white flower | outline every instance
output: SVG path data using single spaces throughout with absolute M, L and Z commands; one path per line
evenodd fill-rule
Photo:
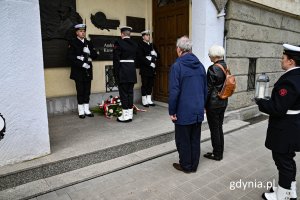
M 109 113 L 113 113 L 113 109 L 109 109 Z
M 117 101 L 119 104 L 120 100 L 120 99 L 118 99 Z

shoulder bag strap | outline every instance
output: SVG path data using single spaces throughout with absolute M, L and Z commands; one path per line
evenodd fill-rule
M 222 68 L 220 69 L 224 72 L 225 76 L 227 74 L 224 68 L 221 64 L 217 63 L 214 64 L 214 65 L 220 68 Z

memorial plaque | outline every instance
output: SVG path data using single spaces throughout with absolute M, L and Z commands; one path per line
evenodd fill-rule
M 41 25 L 42 40 L 43 50 L 44 66 L 45 68 L 56 67 L 65 67 L 70 66 L 67 57 L 68 41 L 75 37 L 76 37 L 74 28 L 73 28 L 75 24 L 82 23 L 82 19 L 76 11 L 76 0 L 39 0 L 40 9 Z
M 102 30 L 107 29 L 105 30 L 110 31 L 110 29 L 117 29 L 117 26 L 118 28 L 120 24 L 120 20 L 107 19 L 105 14 L 102 12 L 97 12 L 95 15 L 91 14 L 91 18 L 90 16 L 91 21 L 94 25 L 96 27 Z
M 116 40 L 120 39 L 120 36 L 116 36 L 98 35 L 89 35 L 90 38 L 98 54 L 98 57 L 95 59 L 93 60 L 102 61 L 113 60 L 113 52 L 114 44 Z M 131 38 L 137 42 L 142 39 L 140 38 L 142 37 L 137 36 L 131 36 Z
M 145 30 L 145 18 L 140 18 L 136 17 L 126 16 L 126 20 L 127 26 L 133 27 L 132 28 L 132 32 L 136 32 L 139 33 Z
M 50 40 L 44 40 L 42 44 L 43 46 L 43 59 L 45 68 L 61 67 L 65 67 L 70 66 L 70 65 L 69 61 L 67 57 L 68 47 L 68 42 L 67 40 L 59 39 L 54 39 Z

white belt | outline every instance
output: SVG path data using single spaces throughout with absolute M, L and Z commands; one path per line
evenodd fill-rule
M 120 62 L 128 62 L 133 63 L 135 61 L 133 60 L 120 60 Z
M 300 110 L 288 110 L 286 114 L 289 115 L 293 115 L 300 114 Z

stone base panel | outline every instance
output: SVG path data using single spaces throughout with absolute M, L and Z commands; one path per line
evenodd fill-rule
M 65 114 L 63 113 L 77 112 L 78 106 L 77 100 L 76 96 L 64 96 L 66 97 L 47 98 L 47 109 L 48 115 Z M 119 95 L 118 91 L 115 92 L 105 93 L 90 94 L 90 108 L 96 107 L 100 103 L 108 98 L 112 95 L 113 97 Z M 135 91 L 134 89 L 134 102 L 138 104 L 141 100 L 141 93 L 140 89 L 136 89 Z

